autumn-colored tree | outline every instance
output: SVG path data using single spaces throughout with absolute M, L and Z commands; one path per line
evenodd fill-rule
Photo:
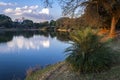
M 63 10 L 63 14 L 66 15 L 71 15 L 71 16 L 75 15 L 75 13 L 79 14 L 80 15 L 84 13 L 85 15 L 86 13 L 87 19 L 91 19 L 86 21 L 90 22 L 89 21 L 91 20 L 92 22 L 91 24 L 97 23 L 97 25 L 105 23 L 106 24 L 108 23 L 110 27 L 110 31 L 109 36 L 112 37 L 116 34 L 115 33 L 116 26 L 120 17 L 120 0 L 57 0 L 62 4 L 60 4 Z M 52 3 L 53 0 L 45 0 L 48 5 Z M 100 22 L 102 19 L 103 23 L 101 22 L 100 24 L 99 20 Z
M 112 37 L 116 34 L 115 33 L 116 26 L 120 17 L 120 10 L 119 12 L 120 8 L 120 0 L 89 0 L 83 3 L 84 5 L 85 3 L 86 8 L 85 9 L 87 14 L 92 14 L 88 16 L 96 17 L 95 14 L 97 14 L 98 21 L 101 17 L 102 20 L 105 20 L 106 16 L 108 20 L 109 19 L 111 21 L 107 21 L 110 23 L 110 31 L 109 36 Z M 94 22 L 96 22 L 95 20 Z
M 56 26 L 60 28 L 64 28 L 64 29 L 68 27 L 69 27 L 70 23 L 70 18 L 68 17 L 62 17 L 57 20 L 56 21 Z

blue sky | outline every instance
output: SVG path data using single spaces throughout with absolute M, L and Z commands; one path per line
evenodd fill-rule
M 54 7 L 50 8 L 45 8 L 43 2 L 42 4 L 42 0 L 0 0 L 0 14 L 6 14 L 6 15 L 11 17 L 13 20 L 24 17 L 26 19 L 30 19 L 34 21 L 35 22 L 39 22 L 48 20 L 55 19 L 55 20 L 59 18 L 60 17 L 62 12 L 60 6 L 56 3 L 55 2 L 52 6 Z

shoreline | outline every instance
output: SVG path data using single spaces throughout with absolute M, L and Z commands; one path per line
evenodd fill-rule
M 47 31 L 47 29 L 41 29 L 43 28 L 39 29 L 0 29 L 0 31 Z M 70 30 L 62 29 L 58 29 L 54 31 L 58 32 L 70 32 Z
M 41 70 L 39 70 L 26 77 L 26 79 L 24 80 L 120 80 L 120 75 L 119 77 L 120 71 L 120 65 L 112 67 L 113 68 L 109 70 L 104 72 L 98 73 L 84 74 L 82 74 L 78 75 L 77 73 L 73 72 L 70 70 L 65 62 L 66 61 L 58 63 L 57 63 L 47 67 Z
M 40 30 L 43 31 L 40 29 L 0 29 L 0 31 L 35 31 Z

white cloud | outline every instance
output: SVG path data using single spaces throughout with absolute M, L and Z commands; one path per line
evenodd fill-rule
M 10 3 L 0 2 L 0 6 L 14 6 L 18 4 L 16 3 Z
M 23 14 L 18 12 L 13 15 L 18 16 L 22 15 Z
M 23 13 L 32 13 L 32 10 L 30 9 L 26 10 L 24 10 Z
M 5 9 L 4 12 L 7 13 L 12 13 L 13 11 L 13 9 L 9 8 L 7 9 Z
M 49 16 L 49 9 L 47 8 L 43 8 L 42 11 L 38 12 L 41 14 L 41 13 L 44 14 L 48 14 Z
M 27 6 L 21 7 L 17 7 L 14 9 L 12 9 L 8 8 L 4 10 L 4 13 L 11 13 L 11 11 L 13 15 L 19 14 L 20 15 L 28 13 L 32 13 L 33 14 L 32 12 L 37 13 L 36 10 L 38 9 L 38 5 L 34 5 L 36 6 Z
M 30 6 L 29 8 L 33 10 L 34 9 L 36 9 L 40 6 L 36 5 L 34 6 Z
M 27 9 L 28 7 L 29 6 L 24 6 L 23 9 Z
M 17 7 L 14 11 L 13 13 L 22 13 L 22 12 L 21 8 Z
M 13 15 L 14 16 L 20 16 L 34 19 L 40 20 L 40 21 L 44 19 L 44 22 L 46 20 L 50 20 L 51 18 L 49 13 L 49 9 L 47 8 L 43 8 L 42 10 L 38 10 L 41 8 L 37 5 L 29 6 L 25 5 L 27 6 L 21 7 L 17 7 L 13 9 L 9 8 L 4 10 L 4 13 Z

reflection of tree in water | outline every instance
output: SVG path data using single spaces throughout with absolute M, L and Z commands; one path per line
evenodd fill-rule
M 9 33 L 4 32 L 0 32 L 0 43 L 7 42 L 12 40 L 13 36 L 12 34 L 8 32 Z
M 49 32 L 47 31 L 39 31 L 38 34 L 44 36 L 45 37 L 49 37 Z
M 69 34 L 68 32 L 57 32 L 56 35 L 57 39 L 61 41 L 66 41 L 64 42 L 70 41 Z
M 69 37 L 69 33 L 65 32 L 61 32 L 47 31 L 2 31 L 4 32 L 0 32 L 0 43 L 7 42 L 12 40 L 14 36 L 22 36 L 26 38 L 30 38 L 34 36 L 35 35 L 40 35 L 45 37 L 49 37 L 50 35 L 51 38 L 55 38 L 55 36 L 58 40 L 63 41 L 69 41 L 70 40 Z
M 34 32 L 26 31 L 16 31 L 12 33 L 14 33 L 13 37 L 14 36 L 24 36 L 25 38 L 29 38 L 33 36 L 34 34 Z
M 62 32 L 50 31 L 41 31 L 40 30 L 39 35 L 43 35 L 43 36 L 47 37 L 51 36 L 49 37 L 54 38 L 56 37 L 58 40 L 63 41 L 69 41 L 70 40 L 69 35 L 69 33 L 67 32 Z
M 49 34 L 51 38 L 55 38 L 56 36 L 56 32 L 52 32 L 54 31 L 50 32 L 49 33 Z

